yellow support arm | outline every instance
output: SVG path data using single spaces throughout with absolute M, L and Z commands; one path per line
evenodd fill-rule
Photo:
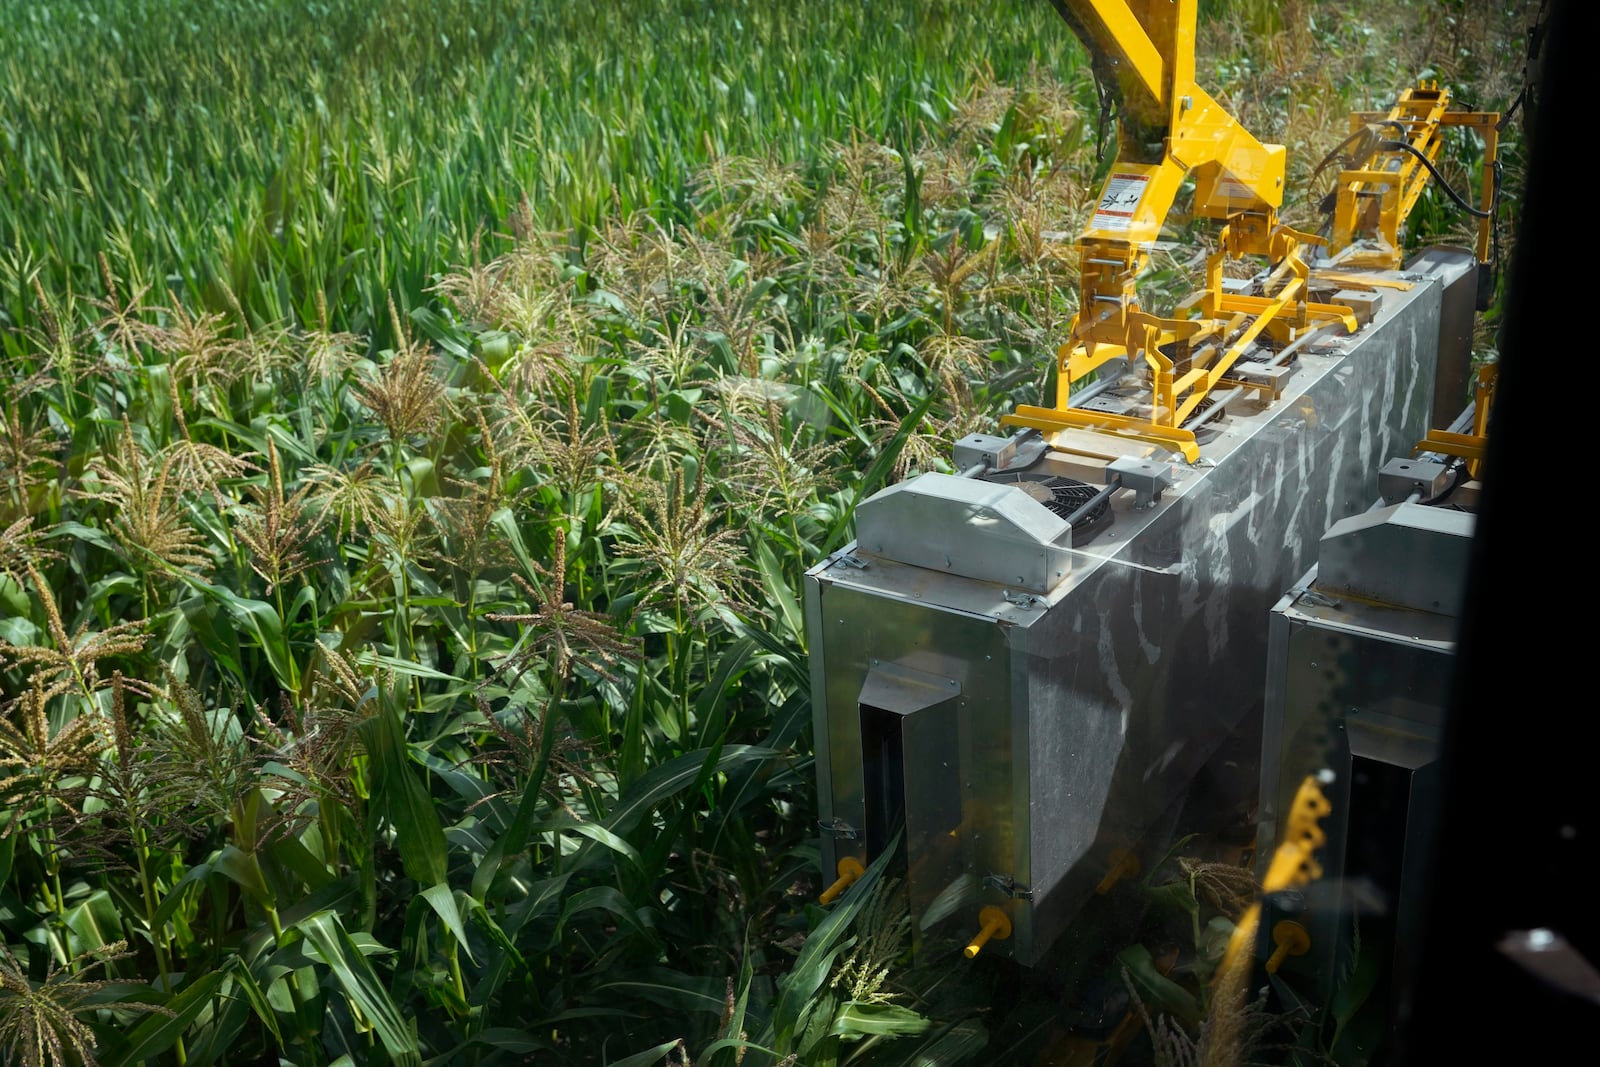
M 1305 271 L 1295 248 L 1316 238 L 1286 230 L 1276 217 L 1284 193 L 1285 148 L 1259 142 L 1194 81 L 1197 0 L 1051 0 L 1058 11 L 1089 49 L 1097 75 L 1118 97 L 1118 156 L 1078 245 L 1080 261 L 1079 309 L 1068 341 L 1060 351 L 1059 389 L 1054 408 L 1023 407 L 1003 422 L 1047 431 L 1073 427 L 1101 428 L 1181 451 L 1192 463 L 1198 456 L 1192 433 L 1181 428 L 1259 333 L 1270 327 L 1274 340 L 1306 329 Z M 1224 220 L 1223 246 L 1230 255 L 1263 255 L 1291 271 L 1245 324 L 1237 310 L 1223 310 L 1220 262 L 1213 271 L 1201 318 L 1161 318 L 1141 310 L 1136 283 L 1187 175 L 1195 175 L 1194 211 L 1200 216 Z M 1143 416 L 1118 416 L 1072 410 L 1067 402 L 1072 384 L 1117 357 L 1142 370 L 1152 391 Z

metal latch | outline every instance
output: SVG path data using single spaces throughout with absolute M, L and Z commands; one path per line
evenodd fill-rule
M 1299 602 L 1311 605 L 1337 609 L 1341 606 L 1341 602 L 1313 589 L 1307 588 L 1298 597 Z
M 984 887 L 996 890 L 1004 894 L 1009 898 L 1031 900 L 1033 896 L 1032 889 L 1019 884 L 1012 876 L 1003 874 L 988 874 L 981 880 Z
M 855 569 L 860 569 L 865 570 L 868 566 L 868 562 L 853 554 L 845 553 L 838 556 L 835 561 L 839 565 Z
M 1033 594 L 1022 592 L 1014 592 L 1006 589 L 1003 593 L 1003 599 L 1007 602 L 1022 608 L 1029 609 L 1036 607 L 1044 602 L 1042 598 Z
M 841 818 L 836 817 L 830 820 L 819 820 L 819 828 L 826 834 L 840 840 L 856 840 L 860 837 L 858 830 Z

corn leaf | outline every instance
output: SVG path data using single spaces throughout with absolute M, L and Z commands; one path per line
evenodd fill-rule
M 417 1037 L 390 998 L 388 991 L 333 912 L 321 912 L 298 923 L 296 927 L 324 958 L 340 991 L 373 1027 L 386 1051 L 398 1067 L 421 1067 L 421 1057 Z

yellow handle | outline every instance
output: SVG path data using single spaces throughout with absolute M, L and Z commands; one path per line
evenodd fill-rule
M 847 856 L 839 860 L 837 866 L 838 879 L 819 896 L 819 904 L 828 905 L 865 873 L 865 869 L 859 861 L 852 857 Z
M 999 908 L 991 905 L 980 909 L 979 919 L 981 927 L 979 934 L 965 947 L 964 954 L 967 959 L 974 958 L 991 939 L 1005 940 L 1011 936 L 1012 924 L 1007 914 Z
M 1266 971 L 1270 974 L 1276 973 L 1283 960 L 1290 955 L 1303 955 L 1309 950 L 1310 944 L 1309 934 L 1302 925 L 1296 922 L 1285 920 L 1275 924 L 1272 933 L 1276 948 L 1265 964 Z
M 1120 879 L 1140 874 L 1141 866 L 1137 857 L 1127 849 L 1119 846 L 1111 851 L 1109 871 L 1096 888 L 1096 893 L 1102 895 L 1107 893 Z

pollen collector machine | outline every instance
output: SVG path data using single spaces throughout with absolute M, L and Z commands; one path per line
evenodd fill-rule
M 857 507 L 855 541 L 808 571 L 807 597 L 823 859 L 837 892 L 898 839 L 919 952 L 931 936 L 1035 965 L 1098 888 L 1164 853 L 1170 816 L 1227 739 L 1259 736 L 1272 605 L 1314 561 L 1325 530 L 1368 507 L 1383 459 L 1406 454 L 1436 425 L 1436 382 L 1465 399 L 1477 274 L 1488 253 L 1495 115 L 1451 111 L 1447 92 L 1430 85 L 1408 91 L 1388 114 L 1356 116 L 1326 238 L 1281 224 L 1285 149 L 1255 140 L 1194 81 L 1195 0 L 1054 0 L 1091 52 L 1099 79 L 1120 96 L 1118 156 L 1079 248 L 1080 309 L 1059 355 L 1053 404 L 1022 407 L 1002 420 L 1010 435 L 973 435 L 953 443 L 954 475 L 929 471 L 883 490 Z M 1403 265 L 1399 230 L 1431 174 L 1448 124 L 1483 130 L 1488 155 L 1477 253 L 1439 249 Z M 1194 214 L 1221 223 L 1205 286 L 1165 318 L 1141 309 L 1135 286 L 1170 208 L 1192 175 Z M 1251 255 L 1266 264 L 1249 282 L 1225 276 L 1224 261 Z M 1235 783 L 1247 806 L 1259 783 L 1252 752 Z

